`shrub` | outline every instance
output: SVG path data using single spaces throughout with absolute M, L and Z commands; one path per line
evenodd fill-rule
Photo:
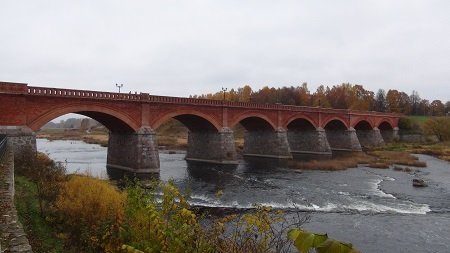
M 153 189 L 153 194 L 147 192 L 137 185 L 128 188 L 128 197 L 125 215 L 125 223 L 124 230 L 122 234 L 124 241 L 129 242 L 122 248 L 130 252 L 136 252 L 135 249 L 144 252 L 215 252 L 213 245 L 208 241 L 196 215 L 193 211 L 189 210 L 189 206 L 185 198 L 171 182 L 158 184 Z M 154 198 L 154 193 L 158 189 L 162 191 L 162 198 L 161 203 Z
M 450 140 L 450 117 L 433 117 L 424 122 L 423 129 L 424 127 L 424 132 L 429 135 L 433 135 L 437 137 L 439 141 L 445 141 Z
M 103 247 L 110 244 L 104 241 L 111 238 L 111 230 L 117 230 L 122 220 L 126 198 L 126 193 L 118 192 L 116 188 L 106 181 L 86 176 L 76 175 L 72 175 L 68 181 L 64 183 L 60 192 L 54 204 L 54 208 L 56 217 L 56 222 L 61 224 L 61 229 L 66 235 L 70 242 L 84 251 L 93 252 L 97 252 Z
M 24 151 L 23 155 L 17 158 L 16 162 L 17 172 L 19 175 L 23 175 L 30 179 L 32 182 L 36 184 L 37 196 L 39 204 L 41 216 L 44 216 L 45 208 L 43 207 L 47 206 L 55 200 L 58 194 L 62 184 L 66 179 L 65 174 L 66 168 L 59 163 L 56 163 L 43 153 L 37 153 L 36 155 L 31 151 Z

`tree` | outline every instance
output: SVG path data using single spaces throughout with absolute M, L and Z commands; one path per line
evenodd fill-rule
M 88 118 L 84 118 L 81 120 L 80 129 L 80 130 L 85 131 L 89 129 L 90 121 L 90 119 Z
M 250 102 L 252 91 L 251 87 L 248 85 L 246 85 L 242 88 L 238 88 L 239 103 L 240 102 Z
M 421 100 L 419 95 L 417 91 L 413 90 L 411 95 L 410 96 L 411 110 L 411 114 L 413 115 L 417 115 L 418 113 L 418 107 Z
M 326 94 L 326 90 L 323 85 L 320 85 L 316 90 L 315 94 L 314 92 L 313 94 L 311 100 L 312 98 L 312 104 L 313 106 L 330 107 L 330 104 L 327 98 Z
M 448 117 L 433 117 L 424 122 L 423 127 L 425 133 L 429 135 L 433 135 L 437 137 L 439 141 L 446 141 L 450 140 L 450 118 Z
M 423 99 L 423 101 L 422 99 L 418 105 L 417 111 L 417 115 L 430 115 L 430 105 L 429 100 Z
M 430 104 L 431 115 L 434 116 L 444 116 L 445 114 L 445 105 L 440 101 L 442 100 L 433 100 Z
M 383 89 L 379 89 L 376 95 L 375 100 L 375 111 L 382 112 L 386 112 L 387 110 L 387 105 L 386 94 L 384 90 Z

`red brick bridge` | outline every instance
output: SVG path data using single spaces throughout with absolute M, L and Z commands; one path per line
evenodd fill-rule
M 0 82 L 0 133 L 8 134 L 10 142 L 14 143 L 16 152 L 23 152 L 24 148 L 36 149 L 35 134 L 43 125 L 59 116 L 69 113 L 76 113 L 90 117 L 98 121 L 110 130 L 107 163 L 108 167 L 129 171 L 146 173 L 159 171 L 159 156 L 155 131 L 160 125 L 173 118 L 184 124 L 189 130 L 186 160 L 227 164 L 238 163 L 234 141 L 233 128 L 240 123 L 245 129 L 243 156 L 247 156 L 289 159 L 298 154 L 329 155 L 335 151 L 361 151 L 362 147 L 378 145 L 397 137 L 399 114 L 347 110 L 274 104 L 264 104 L 148 95 L 148 93 L 132 94 L 29 86 L 21 83 Z

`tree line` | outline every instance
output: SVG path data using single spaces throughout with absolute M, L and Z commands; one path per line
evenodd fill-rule
M 414 91 L 410 94 L 392 88 L 387 91 L 380 89 L 375 93 L 365 89 L 362 85 L 346 83 L 329 87 L 329 86 L 320 85 L 315 92 L 311 92 L 308 88 L 307 82 L 295 87 L 294 86 L 277 88 L 267 86 L 255 91 L 248 85 L 235 89 L 213 93 L 198 95 L 192 95 L 191 98 L 197 98 L 223 100 L 238 102 L 248 102 L 291 105 L 304 106 L 318 106 L 327 108 L 359 110 L 385 112 L 401 113 L 409 115 L 445 116 L 450 110 L 450 100 L 444 103 L 440 100 L 435 100 L 431 101 L 420 97 L 417 91 Z

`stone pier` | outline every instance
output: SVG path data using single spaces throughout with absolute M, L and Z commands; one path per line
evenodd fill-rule
M 109 138 L 107 161 L 107 168 L 116 169 L 137 173 L 158 173 L 160 166 L 157 142 L 156 141 L 156 134 L 151 128 L 143 127 L 134 133 L 110 133 Z
M 385 142 L 389 142 L 398 141 L 399 139 L 399 130 L 397 127 L 393 129 L 380 129 L 380 134 L 381 134 L 383 139 Z
M 361 146 L 364 147 L 371 147 L 380 145 L 384 144 L 384 141 L 379 129 L 378 128 L 374 128 L 371 130 L 356 130 L 356 133 Z
M 243 155 L 245 156 L 270 158 L 283 159 L 291 159 L 292 155 L 290 151 L 287 135 L 287 130 L 280 128 L 274 130 L 263 130 L 245 131 L 244 138 L 244 144 Z
M 238 164 L 234 141 L 234 137 L 232 129 L 227 128 L 223 128 L 217 132 L 218 131 L 189 131 L 188 136 L 188 145 L 186 157 L 186 160 L 191 161 L 205 162 L 209 163 L 226 164 Z
M 288 134 L 288 139 L 291 152 L 294 155 L 298 154 L 301 155 L 303 154 L 308 155 L 322 155 L 329 156 L 332 154 L 331 149 L 326 136 L 325 130 L 321 128 L 317 128 L 316 130 L 304 130 L 300 131 L 296 130 L 288 131 L 287 136 Z
M 11 146 L 15 155 L 15 159 L 22 157 L 23 155 L 27 155 L 36 154 L 37 150 L 36 143 L 36 136 L 34 132 L 30 128 L 26 126 L 0 126 L 0 134 L 8 135 L 8 142 Z
M 362 151 L 362 149 L 357 136 L 356 131 L 354 128 L 349 128 L 346 130 L 326 130 L 326 133 L 328 141 L 332 151 Z

